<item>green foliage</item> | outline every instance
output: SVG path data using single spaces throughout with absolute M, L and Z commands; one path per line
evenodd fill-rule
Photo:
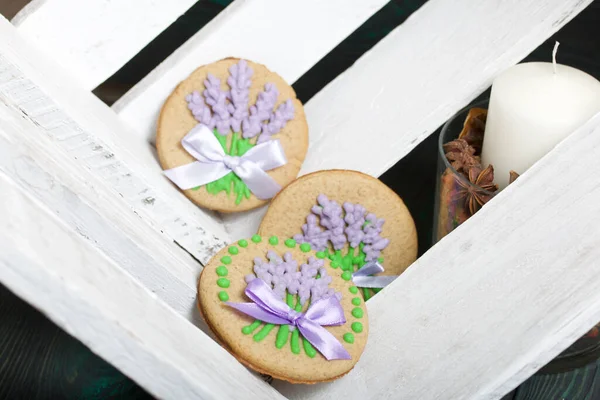
M 332 266 L 341 267 L 342 270 L 346 271 L 355 272 L 366 264 L 366 255 L 363 250 L 364 247 L 364 243 L 360 243 L 358 249 L 350 247 L 344 255 L 340 249 L 332 253 L 328 249 L 324 251 L 332 262 Z M 361 288 L 365 301 L 371 298 L 376 293 L 377 293 L 382 289 L 366 288 Z M 379 262 L 384 261 L 381 258 Z
M 215 195 L 224 190 L 229 196 L 233 189 L 233 193 L 236 197 L 235 204 L 239 205 L 244 198 L 249 200 L 251 192 L 243 181 L 236 175 L 232 171 L 230 173 L 219 179 L 206 185 L 205 185 L 208 192 Z M 241 137 L 241 134 L 237 133 L 233 133 L 231 136 L 232 139 L 229 148 L 227 148 L 227 139 L 229 135 L 225 136 L 218 134 L 215 128 L 213 132 L 215 136 L 219 141 L 225 153 L 231 156 L 241 156 L 254 146 L 249 140 Z M 197 190 L 201 187 L 197 187 L 192 190 Z

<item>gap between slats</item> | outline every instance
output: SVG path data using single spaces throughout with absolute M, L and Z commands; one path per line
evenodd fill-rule
M 18 27 L 21 34 L 39 44 L 40 48 L 56 59 L 60 59 L 63 67 L 82 87 L 91 90 L 115 72 L 155 37 L 194 4 L 197 0 L 173 0 L 163 1 L 129 0 L 108 1 L 104 0 L 33 0 L 11 20 Z
M 386 4 L 387 0 L 362 0 L 358 1 L 336 0 L 323 1 L 319 0 L 287 1 L 275 0 L 253 1 L 237 1 L 230 5 L 113 105 L 120 117 L 148 141 L 153 141 L 157 116 L 164 101 L 177 85 L 198 67 L 228 57 L 246 58 L 265 65 L 291 83 L 299 78 L 333 48 L 378 10 Z

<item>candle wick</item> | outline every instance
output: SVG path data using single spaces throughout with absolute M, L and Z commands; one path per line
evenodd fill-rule
M 552 58 L 554 74 L 557 74 L 557 68 L 556 57 L 558 49 L 558 48 L 560 44 L 558 41 L 556 41 L 554 46 L 552 54 Z

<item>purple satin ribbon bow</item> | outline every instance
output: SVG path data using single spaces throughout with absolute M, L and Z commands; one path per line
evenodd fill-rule
M 260 199 L 270 199 L 281 190 L 281 186 L 270 176 L 264 172 L 284 165 L 288 162 L 279 140 L 271 140 L 258 144 L 250 149 L 242 156 L 231 156 L 226 154 L 218 140 L 207 126 L 198 124 L 182 139 L 181 143 L 185 150 L 198 161 L 164 171 L 165 175 L 181 189 L 185 190 L 200 186 L 218 180 L 232 171 L 241 179 L 255 196 Z
M 370 288 L 382 288 L 386 286 L 394 280 L 398 276 L 368 276 L 383 272 L 384 270 L 383 266 L 376 261 L 374 261 L 366 264 L 352 275 L 354 284 L 359 287 Z
M 344 359 L 349 360 L 351 356 L 337 339 L 322 326 L 334 326 L 346 323 L 343 309 L 336 297 L 332 296 L 328 298 L 319 300 L 311 304 L 305 313 L 297 312 L 290 307 L 275 294 L 269 285 L 260 279 L 254 279 L 246 286 L 245 293 L 253 302 L 249 303 L 236 303 L 228 302 L 224 303 L 241 312 L 266 323 L 296 326 L 300 333 L 328 360 Z

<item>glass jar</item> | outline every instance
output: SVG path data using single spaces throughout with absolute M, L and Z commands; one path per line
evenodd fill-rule
M 462 130 L 469 111 L 473 108 L 479 108 L 488 109 L 488 100 L 467 107 L 457 113 L 443 126 L 438 143 L 438 162 L 434 216 L 433 243 L 438 241 L 468 219 L 472 214 L 468 205 L 468 192 L 474 192 L 487 198 L 493 197 L 495 193 L 486 190 L 472 183 L 463 175 L 457 172 L 446 157 L 443 145 L 458 138 Z

